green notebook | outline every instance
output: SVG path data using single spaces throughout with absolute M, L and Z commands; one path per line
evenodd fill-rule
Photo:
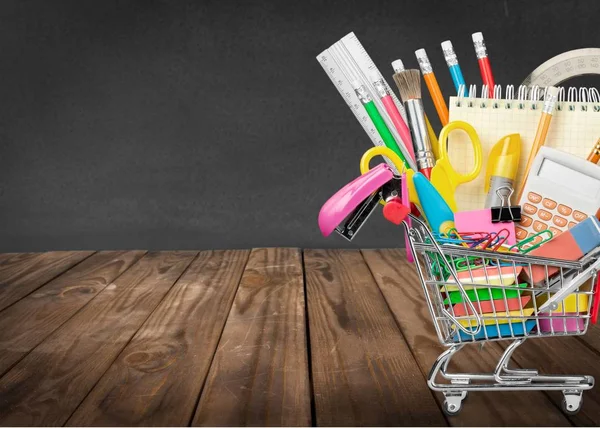
M 490 288 L 478 288 L 476 289 L 470 289 L 465 291 L 470 301 L 477 301 L 477 296 L 480 302 L 490 300 Z M 504 291 L 506 294 L 506 299 L 520 297 L 521 291 L 510 289 L 505 291 L 501 288 L 491 288 L 493 300 L 504 299 Z M 463 295 L 460 291 L 453 291 L 448 293 L 450 298 L 450 303 L 455 304 L 464 302 Z M 529 284 L 523 283 L 518 285 L 519 288 L 526 288 Z M 449 303 L 448 299 L 444 299 L 444 305 Z

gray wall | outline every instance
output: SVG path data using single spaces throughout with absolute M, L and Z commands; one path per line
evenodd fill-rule
M 391 1 L 384 4 L 366 0 L 322 1 L 198 1 L 61 1 L 31 0 L 0 3 L 0 252 L 63 249 L 147 248 L 154 249 L 236 248 L 262 246 L 341 247 L 347 244 L 340 239 L 321 237 L 315 220 L 320 207 L 331 194 L 358 174 L 358 160 L 371 144 L 316 61 L 314 56 L 347 33 L 354 30 L 383 73 L 390 74 L 389 61 L 401 56 L 409 66 L 415 66 L 414 49 L 427 47 L 445 96 L 452 95 L 452 85 L 438 45 L 448 37 L 454 42 L 467 82 L 480 82 L 470 36 L 473 31 L 484 31 L 497 82 L 518 84 L 534 68 L 552 56 L 571 49 L 599 45 L 598 21 L 600 1 Z M 399 230 L 376 215 L 352 247 L 402 246 Z M 430 117 L 436 116 L 425 96 Z

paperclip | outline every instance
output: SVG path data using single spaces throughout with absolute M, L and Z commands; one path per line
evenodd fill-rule
M 486 240 L 489 239 L 489 233 L 485 232 L 464 232 L 460 235 L 456 232 L 457 235 L 462 237 L 464 243 L 466 247 L 473 248 L 477 246 L 477 245 Z M 455 230 L 457 229 L 452 229 Z
M 498 250 L 506 241 L 510 235 L 510 231 L 508 229 L 504 228 L 505 229 L 502 229 L 496 233 L 496 237 L 497 241 L 493 242 L 492 245 L 494 245 L 492 249 L 492 251 L 498 251 Z M 501 235 L 504 231 L 505 235 Z
M 455 241 L 464 247 L 467 247 L 468 249 L 468 245 L 465 241 L 466 239 L 461 236 L 456 228 L 452 228 L 448 230 L 447 235 L 448 235 L 452 234 L 456 236 Z
M 454 259 L 452 262 L 454 265 L 457 272 L 459 272 L 473 268 L 478 268 L 483 264 L 487 264 L 487 262 L 481 263 L 481 257 L 477 256 L 467 256 Z
M 545 230 L 534 234 L 527 238 L 510 247 L 508 251 L 515 249 L 522 254 L 526 254 L 535 249 L 540 247 L 543 244 L 547 242 L 553 238 L 553 232 L 550 230 Z M 542 235 L 545 233 L 550 236 L 546 239 L 542 238 L 538 243 L 531 244 L 537 237 Z M 523 248 L 530 244 L 531 246 Z

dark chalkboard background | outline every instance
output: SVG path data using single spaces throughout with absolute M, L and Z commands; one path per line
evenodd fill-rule
M 475 30 L 484 32 L 497 83 L 518 85 L 527 74 L 550 57 L 571 49 L 600 46 L 598 27 L 600 2 L 590 1 L 357 1 L 303 1 L 69 1 L 25 0 L 0 2 L 0 251 L 126 248 L 172 249 L 233 248 L 264 246 L 345 247 L 340 237 L 322 238 L 315 221 L 320 207 L 331 194 L 358 174 L 358 161 L 370 142 L 318 64 L 314 56 L 350 31 L 354 31 L 383 73 L 391 74 L 390 61 L 401 57 L 408 66 L 415 67 L 414 49 L 426 47 L 446 97 L 453 89 L 441 52 L 440 41 L 452 39 L 468 83 L 481 83 L 470 36 Z M 402 245 L 401 232 L 376 214 L 351 246 L 386 247 Z M 432 119 L 436 118 L 426 94 L 426 106 Z

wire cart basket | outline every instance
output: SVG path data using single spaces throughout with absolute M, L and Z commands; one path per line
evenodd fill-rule
M 438 357 L 428 376 L 429 388 L 444 393 L 443 411 L 450 416 L 460 412 L 462 402 L 470 391 L 525 390 L 562 390 L 564 397 L 562 409 L 568 414 L 576 414 L 582 406 L 582 392 L 594 387 L 594 377 L 584 375 L 540 375 L 536 369 L 509 368 L 509 361 L 516 348 L 530 338 L 583 335 L 588 329 L 597 273 L 600 268 L 600 246 L 577 262 L 529 256 L 524 254 L 476 249 L 436 241 L 428 227 L 419 219 L 411 215 L 409 221 L 403 222 L 409 237 L 410 247 L 432 319 L 440 342 L 449 348 Z M 511 340 L 492 373 L 449 373 L 448 368 L 451 358 L 467 344 L 499 340 Z M 438 384 L 438 374 L 445 380 Z

